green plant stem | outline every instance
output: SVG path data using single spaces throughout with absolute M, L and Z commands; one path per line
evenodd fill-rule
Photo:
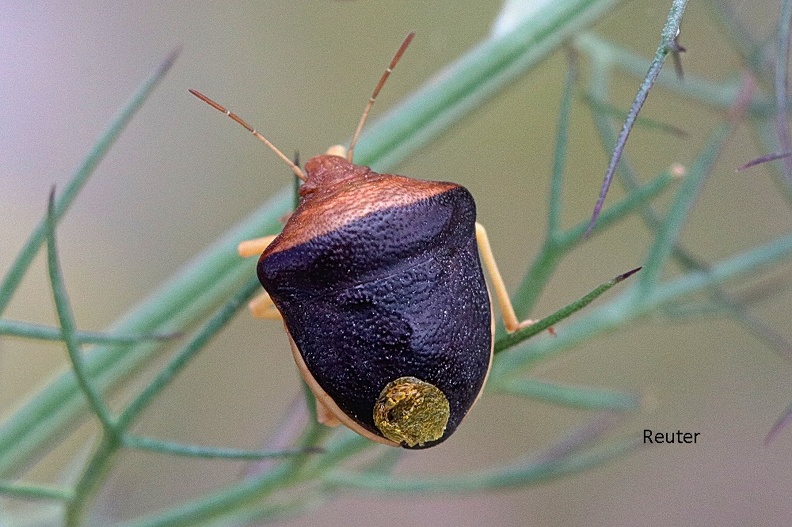
M 637 439 L 611 445 L 606 448 L 591 452 L 586 452 L 558 460 L 518 463 L 508 467 L 492 470 L 449 477 L 396 477 L 374 473 L 366 473 L 343 470 L 335 470 L 325 475 L 323 479 L 328 485 L 348 489 L 367 490 L 390 494 L 397 493 L 422 494 L 430 492 L 470 492 L 512 487 L 549 480 L 606 463 L 636 449 L 639 443 Z
M 111 427 L 105 427 L 103 438 L 98 449 L 94 454 L 75 489 L 75 497 L 67 509 L 67 524 L 75 527 L 81 524 L 88 504 L 94 493 L 98 489 L 117 450 L 126 444 L 153 447 L 153 441 L 142 438 L 125 438 L 123 431 L 128 429 L 133 421 L 152 400 L 154 396 L 166 386 L 198 351 L 202 349 L 217 332 L 222 329 L 239 309 L 258 289 L 258 280 L 252 279 L 228 302 L 218 311 L 151 382 L 127 407 Z M 180 449 L 174 444 L 159 443 L 160 453 L 169 449 L 171 454 L 177 451 L 185 456 L 184 444 Z
M 523 73 L 545 58 L 569 39 L 619 4 L 622 0 L 568 0 L 563 2 L 548 2 L 542 9 L 510 31 L 495 35 L 476 46 L 428 82 L 412 96 L 394 107 L 369 127 L 356 148 L 355 162 L 372 167 L 381 171 L 405 159 L 488 100 Z
M 513 376 L 536 362 L 557 354 L 584 341 L 645 316 L 654 310 L 706 290 L 716 284 L 720 284 L 750 272 L 757 273 L 763 267 L 775 264 L 792 257 L 792 234 L 756 247 L 715 264 L 708 270 L 689 273 L 679 278 L 657 285 L 649 296 L 642 296 L 634 285 L 608 304 L 597 309 L 592 310 L 559 328 L 557 337 L 531 341 L 523 346 L 497 356 L 489 378 L 496 383 L 502 378 Z
M 104 476 L 108 473 L 120 446 L 119 436 L 104 434 L 98 446 L 87 466 L 75 486 L 73 499 L 67 504 L 65 523 L 67 527 L 82 527 L 88 507 L 99 488 L 100 483 L 104 480 Z
M 497 339 L 494 345 L 494 353 L 497 354 L 508 349 L 529 338 L 536 335 L 560 322 L 588 305 L 611 288 L 641 269 L 637 268 L 616 277 L 608 282 L 602 284 L 578 300 L 560 309 L 554 313 L 528 326 Z
M 85 368 L 81 351 L 74 337 L 75 325 L 68 297 L 63 280 L 57 250 L 55 230 L 54 203 L 54 195 L 55 189 L 53 188 L 49 199 L 45 227 L 47 242 L 47 256 L 49 275 L 58 318 L 61 325 L 62 336 L 79 386 L 99 420 L 106 434 L 115 434 L 117 430 L 114 417 L 105 403 L 101 394 L 90 377 Z
M 181 505 L 167 512 L 133 520 L 122 525 L 126 527 L 184 527 L 194 525 L 198 522 L 217 518 L 225 514 L 247 505 L 251 505 L 258 500 L 262 500 L 287 484 L 291 483 L 294 478 L 291 463 L 287 461 L 258 478 L 244 481 L 196 501 Z
M 509 378 L 488 384 L 488 388 L 501 392 L 530 398 L 551 404 L 557 404 L 584 409 L 620 411 L 635 410 L 640 406 L 640 399 L 637 395 L 621 392 L 558 384 L 535 379 Z
M 263 502 L 240 508 L 240 510 L 223 516 L 221 520 L 208 524 L 219 527 L 224 527 L 228 525 L 263 525 L 294 516 L 317 508 L 329 500 L 328 496 L 309 491 L 301 493 L 298 497 L 268 502 Z
M 73 498 L 73 493 L 71 489 L 52 486 L 27 484 L 15 482 L 15 483 L 0 481 L 0 495 L 22 499 L 37 500 L 53 500 L 67 502 Z
M 565 254 L 581 243 L 582 236 L 588 225 L 588 221 L 581 222 L 565 231 L 557 232 L 551 237 L 546 237 L 543 245 L 520 283 L 514 296 L 514 308 L 519 318 L 525 318 L 539 297 L 543 289 L 552 276 L 557 266 Z M 664 172 L 643 186 L 638 186 L 627 196 L 602 212 L 594 229 L 591 234 L 595 235 L 603 231 L 617 222 L 625 219 L 632 213 L 641 209 L 678 179 L 668 172 Z M 499 328 L 498 337 L 503 335 L 502 328 Z
M 5 319 L 0 319 L 0 335 L 17 337 L 38 340 L 63 341 L 62 333 L 60 328 L 20 321 Z M 159 334 L 119 335 L 96 332 L 81 331 L 77 330 L 73 334 L 75 341 L 79 344 L 129 345 L 151 340 L 167 340 L 175 338 L 179 334 Z
M 656 81 L 657 85 L 683 96 L 692 101 L 718 109 L 729 109 L 742 89 L 742 82 L 741 78 L 714 81 L 710 81 L 690 73 L 686 73 L 684 80 L 680 80 L 672 71 L 660 73 Z M 598 66 L 591 69 L 603 74 L 614 67 L 634 77 L 643 78 L 646 73 L 649 60 L 620 46 L 589 32 L 585 32 L 573 39 L 573 46 L 580 53 L 597 61 Z M 757 93 L 751 99 L 746 108 L 747 113 L 752 117 L 770 117 L 775 115 L 776 109 L 774 100 L 765 94 Z M 602 98 L 595 99 L 603 102 Z
M 117 324 L 112 332 L 127 333 L 180 330 L 193 325 L 251 276 L 252 264 L 236 256 L 236 246 L 239 241 L 260 236 L 264 233 L 276 231 L 279 217 L 288 212 L 291 199 L 290 192 L 286 191 L 277 195 L 216 243 Z M 19 468 L 76 423 L 75 419 L 86 409 L 71 371 L 59 376 L 27 402 L 0 427 L 0 474 L 7 474 Z M 90 375 L 101 389 L 111 389 L 145 364 L 145 360 L 164 347 L 165 343 L 144 343 L 122 350 L 115 346 L 99 346 L 84 357 Z
M 687 137 L 688 133 L 684 130 L 678 127 L 651 118 L 639 116 L 635 122 L 635 127 L 641 127 L 648 130 L 654 130 L 674 136 L 679 137 Z M 627 118 L 628 113 L 617 107 L 596 99 L 592 96 L 585 93 L 582 97 L 585 102 L 593 109 L 595 113 L 603 115 L 623 121 Z
M 764 341 L 784 354 L 788 354 L 790 346 L 783 337 L 758 317 L 747 312 L 746 308 L 735 301 L 717 283 L 710 288 L 709 294 L 718 309 L 728 312 L 733 318 Z M 608 84 L 607 74 L 610 63 L 604 60 L 602 55 L 594 55 L 595 60 L 591 71 L 590 90 L 592 94 L 588 100 L 607 100 Z M 688 271 L 699 271 L 708 269 L 708 265 L 678 242 L 672 247 L 672 255 L 675 261 Z M 593 115 L 605 151 L 610 152 L 617 139 L 607 117 L 594 110 Z M 623 185 L 629 192 L 639 188 L 638 179 L 625 156 L 617 167 Z M 664 225 L 662 220 L 647 201 L 640 210 L 641 217 L 651 231 L 657 233 Z M 782 194 L 792 203 L 792 194 L 780 175 L 775 170 L 777 185 Z M 728 105 L 734 108 L 735 100 L 744 99 L 745 94 L 740 94 L 739 88 L 729 89 L 733 99 Z M 767 121 L 752 119 L 755 127 L 757 123 Z M 747 103 L 745 110 L 749 111 L 751 104 Z M 752 95 L 751 100 L 756 100 L 756 96 Z M 688 74 L 686 82 L 692 78 Z
M 710 139 L 702 154 L 693 163 L 681 183 L 665 220 L 662 224 L 648 253 L 644 271 L 638 279 L 644 293 L 649 293 L 654 287 L 673 252 L 678 243 L 680 232 L 688 216 L 689 211 L 698 195 L 706 177 L 710 173 L 724 142 L 732 130 L 732 123 L 725 123 L 718 128 L 716 132 Z
M 586 234 L 592 230 L 605 200 L 610 184 L 632 128 L 645 101 L 660 72 L 668 54 L 676 49 L 676 41 L 687 0 L 674 0 L 665 25 L 661 33 L 661 40 L 655 56 L 632 104 L 629 112 L 617 139 L 604 179 L 601 192 L 594 209 Z
M 567 51 L 567 73 L 564 81 L 556 133 L 549 193 L 548 194 L 548 208 L 546 232 L 546 239 L 553 239 L 561 230 L 561 224 L 563 189 L 567 155 L 568 138 L 571 120 L 572 101 L 578 73 L 577 56 L 572 50 Z
M 322 450 L 316 448 L 304 449 L 292 449 L 273 451 L 263 451 L 217 447 L 208 447 L 197 445 L 179 443 L 126 434 L 123 438 L 123 447 L 132 448 L 162 454 L 211 459 L 224 459 L 255 460 L 280 458 L 309 453 L 317 453 Z
M 731 49 L 735 51 L 757 79 L 766 80 L 768 72 L 767 63 L 764 59 L 764 46 L 755 40 L 756 35 L 755 31 L 748 31 L 741 25 L 738 13 L 740 8 L 739 4 L 734 4 L 717 0 L 709 0 L 707 3 L 714 20 L 721 28 L 721 34 L 727 39 Z
M 251 506 L 280 489 L 300 482 L 301 469 L 311 456 L 303 455 L 289 458 L 260 476 L 246 480 L 194 501 L 180 505 L 167 512 L 136 519 L 123 525 L 127 527 L 178 527 L 195 525 L 197 522 L 220 518 L 247 506 Z M 327 428 L 314 422 L 308 426 L 297 445 L 298 448 L 306 448 L 314 446 L 327 434 Z

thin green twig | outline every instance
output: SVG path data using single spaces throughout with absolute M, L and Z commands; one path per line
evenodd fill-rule
M 516 377 L 495 380 L 488 386 L 496 391 L 526 397 L 548 403 L 592 410 L 600 410 L 623 411 L 634 410 L 640 407 L 640 397 L 634 394 L 618 391 L 574 386 L 549 382 L 536 379 L 527 379 Z
M 635 128 L 641 127 L 648 130 L 654 130 L 674 136 L 679 137 L 687 137 L 688 133 L 683 129 L 661 121 L 643 116 L 639 116 L 635 121 Z M 590 94 L 583 94 L 582 99 L 596 112 L 609 117 L 618 119 L 622 121 L 626 120 L 628 113 L 617 107 L 596 99 Z
M 521 281 L 514 295 L 514 307 L 518 317 L 524 318 L 530 311 L 564 255 L 581 243 L 582 236 L 589 224 L 587 219 L 564 231 L 557 233 L 551 238 L 546 238 L 539 252 Z M 670 172 L 663 172 L 644 185 L 638 186 L 625 197 L 602 212 L 590 236 L 594 236 L 630 216 L 633 212 L 642 210 L 652 200 L 658 196 L 679 178 Z
M 637 439 L 613 444 L 603 448 L 566 457 L 559 460 L 548 460 L 530 461 L 485 471 L 448 477 L 396 477 L 374 473 L 355 472 L 341 469 L 330 472 L 322 478 L 327 484 L 342 488 L 374 491 L 389 494 L 398 493 L 421 494 L 443 492 L 471 492 L 513 487 L 542 482 L 602 465 L 635 450 L 640 445 Z
M 789 353 L 790 345 L 779 333 L 758 317 L 748 312 L 746 308 L 732 298 L 716 283 L 709 292 L 714 304 L 713 308 L 728 313 L 731 317 L 774 348 L 785 354 Z M 597 59 L 592 68 L 590 91 L 593 95 L 587 100 L 604 100 L 608 91 L 606 74 L 610 64 L 607 58 L 609 54 L 598 53 L 594 55 Z M 709 266 L 677 241 L 672 248 L 672 254 L 675 261 L 688 271 L 705 271 Z M 730 104 L 733 114 L 736 100 L 740 111 L 751 112 L 751 106 L 758 97 L 749 90 L 751 83 L 742 82 L 740 89 L 728 90 L 732 97 Z M 606 117 L 592 107 L 595 124 L 597 126 L 603 147 L 608 152 L 612 151 L 616 136 Z M 638 178 L 626 157 L 622 157 L 618 167 L 618 173 L 625 188 L 631 191 L 639 188 Z M 655 233 L 663 227 L 663 221 L 647 201 L 640 210 L 641 216 L 648 227 Z M 782 183 L 778 186 L 787 198 L 791 196 L 789 187 Z M 598 224 L 603 221 L 605 213 L 602 213 Z M 587 46 L 588 51 L 594 50 Z M 783 177 L 776 180 L 782 181 Z
M 263 499 L 280 489 L 301 482 L 301 469 L 313 456 L 303 455 L 289 458 L 260 475 L 232 485 L 193 501 L 179 505 L 168 511 L 136 519 L 128 523 L 124 523 L 123 527 L 184 527 L 194 525 L 200 521 L 216 520 L 247 506 L 262 502 Z M 316 446 L 328 433 L 328 428 L 313 421 L 306 429 L 296 444 L 296 448 L 307 448 Z
M 648 253 L 646 259 L 645 269 L 639 278 L 643 293 L 647 293 L 653 289 L 661 278 L 661 274 L 678 243 L 679 236 L 691 208 L 702 186 L 707 175 L 711 173 L 712 168 L 724 143 L 732 129 L 732 123 L 728 122 L 721 125 L 710 139 L 707 145 L 688 170 L 679 187 L 675 198 L 668 212 L 665 220 L 662 224 Z
M 47 240 L 48 269 L 57 313 L 61 325 L 62 335 L 78 384 L 85 395 L 93 411 L 99 420 L 106 434 L 113 434 L 117 431 L 115 420 L 98 389 L 94 384 L 84 364 L 82 354 L 75 337 L 75 325 L 70 305 L 63 280 L 56 245 L 54 203 L 55 190 L 53 187 L 48 203 L 46 227 L 45 231 Z
M 211 447 L 167 441 L 129 434 L 125 434 L 122 440 L 123 447 L 138 449 L 162 454 L 211 459 L 226 459 L 249 460 L 274 459 L 309 453 L 319 453 L 323 450 L 317 447 L 271 451 L 252 450 L 220 447 Z
M 21 499 L 32 500 L 53 500 L 67 502 L 73 498 L 73 493 L 71 489 L 53 486 L 43 485 L 36 485 L 17 482 L 12 483 L 8 482 L 0 481 L 0 495 Z
M 128 429 L 132 422 L 150 403 L 155 395 L 161 391 L 206 344 L 218 331 L 224 327 L 245 303 L 258 289 L 258 280 L 250 280 L 248 284 L 212 317 L 136 398 L 129 404 L 116 421 L 117 430 L 122 431 Z M 75 527 L 81 524 L 87 507 L 107 472 L 119 448 L 123 447 L 125 439 L 123 433 L 105 434 L 75 489 L 75 498 L 67 510 L 67 524 Z M 134 446 L 145 444 L 151 447 L 151 442 L 141 438 L 128 440 Z M 176 445 L 171 444 L 173 454 L 177 449 Z M 300 453 L 306 453 L 306 449 L 302 448 Z
M 0 319 L 0 335 L 39 340 L 62 341 L 62 333 L 60 328 L 27 322 L 5 319 Z M 99 332 L 93 332 L 77 330 L 73 335 L 76 342 L 82 344 L 129 345 L 151 340 L 162 341 L 173 339 L 181 335 L 175 333 L 171 334 L 118 335 Z
M 585 307 L 614 286 L 639 271 L 640 267 L 622 274 L 605 283 L 600 285 L 590 292 L 578 300 L 560 309 L 554 313 L 526 327 L 516 331 L 496 340 L 494 347 L 495 354 L 502 352 L 539 333 L 546 330 Z
M 691 101 L 716 109 L 730 109 L 736 97 L 743 88 L 743 80 L 738 76 L 727 79 L 709 80 L 688 72 L 683 81 L 671 72 L 663 72 L 657 77 L 656 84 Z M 606 74 L 616 68 L 634 77 L 643 78 L 651 61 L 613 42 L 589 32 L 584 32 L 574 39 L 573 44 L 576 50 L 596 61 L 597 65 L 590 70 L 600 74 Z M 776 112 L 776 106 L 774 100 L 766 94 L 759 92 L 752 97 L 747 106 L 746 111 L 749 116 L 760 118 L 774 116 Z M 603 97 L 595 100 L 604 101 Z
M 566 41 L 619 4 L 622 0 L 567 0 L 563 2 L 548 2 L 530 17 L 517 24 L 509 31 L 493 35 L 468 52 L 429 81 L 411 97 L 389 110 L 383 117 L 372 124 L 360 139 L 356 152 L 356 162 L 382 171 L 406 158 L 482 104 L 524 72 L 537 64 Z
M 567 49 L 567 71 L 564 81 L 557 125 L 550 184 L 550 190 L 548 194 L 548 208 L 546 234 L 546 239 L 553 240 L 561 232 L 561 221 L 564 178 L 567 157 L 568 135 L 571 128 L 571 115 L 573 95 L 577 83 L 578 67 L 576 53 L 570 49 Z
M 85 523 L 85 517 L 90 504 L 98 491 L 101 483 L 109 471 L 116 457 L 120 444 L 118 435 L 104 434 L 88 464 L 78 480 L 74 488 L 74 498 L 67 504 L 65 522 L 67 527 L 82 527 Z
M 782 0 L 777 30 L 777 44 L 775 68 L 775 92 L 777 109 L 776 122 L 779 146 L 782 152 L 792 152 L 792 146 L 787 115 L 789 109 L 788 96 L 788 65 L 790 54 L 790 26 L 792 22 L 792 0 Z M 784 170 L 783 175 L 788 187 L 792 187 L 792 158 L 784 156 L 783 161 Z
M 493 380 L 514 375 L 538 361 L 546 359 L 596 336 L 645 316 L 654 310 L 675 302 L 749 273 L 760 273 L 761 269 L 792 258 L 792 234 L 750 249 L 714 264 L 709 269 L 696 272 L 690 272 L 680 277 L 657 285 L 648 297 L 638 293 L 634 285 L 604 307 L 592 310 L 564 325 L 555 338 L 533 340 L 521 347 L 499 355 L 493 365 L 490 376 Z
M 632 104 L 629 112 L 618 138 L 605 175 L 600 195 L 595 206 L 589 226 L 586 231 L 586 235 L 592 230 L 602 207 L 619 160 L 626 144 L 628 137 L 651 88 L 656 80 L 669 53 L 676 49 L 676 39 L 678 35 L 682 17 L 688 0 L 674 0 L 665 25 L 661 33 L 661 41 L 651 65 Z

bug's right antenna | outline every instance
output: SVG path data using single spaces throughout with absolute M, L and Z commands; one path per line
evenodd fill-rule
M 267 146 L 290 167 L 296 176 L 302 181 L 306 181 L 306 176 L 296 163 L 291 160 L 286 156 L 276 147 L 260 133 L 240 117 L 206 96 L 194 89 L 187 90 L 195 96 L 219 111 L 225 114 L 250 132 Z
M 347 154 L 347 160 L 352 163 L 354 149 L 361 132 L 364 124 L 375 101 L 380 91 L 391 73 L 414 37 L 416 32 L 410 32 L 404 40 L 380 79 L 367 104 L 350 144 Z

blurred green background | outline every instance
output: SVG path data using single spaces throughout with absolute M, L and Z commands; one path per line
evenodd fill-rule
M 148 73 L 172 48 L 184 46 L 178 61 L 99 168 L 58 230 L 62 263 L 77 322 L 82 329 L 104 329 L 213 241 L 290 180 L 290 170 L 244 131 L 187 93 L 196 88 L 240 113 L 286 153 L 299 150 L 303 160 L 350 136 L 376 80 L 408 30 L 418 34 L 375 106 L 375 117 L 486 36 L 501 6 L 499 1 L 325 1 L 145 4 L 85 2 L 4 3 L 0 10 L 0 248 L 0 270 L 4 271 L 44 211 L 50 186 L 64 184 L 112 115 Z M 622 425 L 617 436 L 652 430 L 700 432 L 698 445 L 661 445 L 583 474 L 516 491 L 438 497 L 343 494 L 307 515 L 281 522 L 289 526 L 398 524 L 417 525 L 784 525 L 792 515 L 792 430 L 766 448 L 761 441 L 792 398 L 791 364 L 732 321 L 720 318 L 673 321 L 658 316 L 598 339 L 531 372 L 535 376 L 556 381 L 637 391 L 646 396 L 645 408 Z M 541 242 L 557 110 L 566 62 L 559 52 L 396 170 L 423 179 L 454 180 L 472 191 L 508 285 L 513 289 Z M 179 378 L 141 420 L 136 432 L 179 441 L 246 448 L 259 448 L 298 392 L 298 378 L 280 325 L 253 320 L 244 312 Z M 683 234 L 684 243 L 710 262 L 790 231 L 789 211 L 762 168 L 736 175 L 733 168 L 758 155 L 748 131 L 741 126 L 713 172 Z M 399 472 L 451 474 L 503 463 L 542 448 L 587 417 L 583 412 L 491 394 L 486 394 L 451 440 L 432 450 L 405 453 Z M 93 513 L 97 521 L 126 518 L 185 500 L 238 479 L 244 467 L 241 463 L 173 458 L 125 451 L 117 463 Z M 633 218 L 583 246 L 562 264 L 534 315 L 547 315 L 615 275 L 642 263 L 649 237 L 641 223 Z M 632 135 L 627 153 L 647 178 L 677 162 L 688 163 L 723 114 L 659 89 L 652 92 L 644 114 L 687 130 L 684 140 L 641 128 Z M 565 226 L 589 217 L 607 162 L 583 103 L 576 100 L 565 193 Z M 66 364 L 62 346 L 6 338 L 0 341 L 0 418 Z M 734 77 L 742 68 L 713 21 L 708 2 L 691 2 L 682 25 L 685 70 L 712 80 Z M 592 31 L 651 58 L 671 2 L 637 0 L 624 3 Z M 39 258 L 6 314 L 12 318 L 51 324 L 56 321 L 43 258 Z M 94 428 L 88 424 L 32 472 L 33 479 L 46 479 L 82 450 Z M 776 2 L 732 4 L 759 40 L 775 28 Z M 783 289 L 754 310 L 790 339 L 789 292 Z M 641 80 L 620 74 L 613 78 L 614 104 L 627 108 Z

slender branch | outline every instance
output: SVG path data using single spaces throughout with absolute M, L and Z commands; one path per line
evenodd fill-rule
M 639 267 L 622 274 L 605 283 L 600 285 L 590 292 L 578 300 L 570 304 L 550 315 L 528 326 L 496 340 L 494 350 L 496 354 L 506 350 L 527 339 L 551 327 L 585 307 L 614 286 L 642 269 Z
M 661 41 L 654 59 L 638 92 L 633 102 L 629 113 L 620 133 L 605 175 L 601 191 L 593 212 L 591 220 L 585 235 L 590 233 L 602 208 L 618 162 L 626 145 L 627 139 L 650 90 L 658 76 L 669 53 L 677 49 L 676 41 L 682 17 L 688 0 L 674 0 L 665 25 L 661 34 Z
M 624 411 L 637 409 L 640 405 L 640 398 L 634 394 L 616 391 L 574 386 L 549 382 L 536 379 L 510 378 L 504 378 L 492 381 L 487 387 L 499 392 L 509 393 L 538 400 L 551 404 L 558 404 L 572 407 L 596 410 Z
M 639 445 L 639 439 L 634 439 L 615 444 L 599 450 L 568 456 L 560 459 L 529 461 L 487 471 L 446 477 L 396 477 L 374 473 L 358 472 L 340 469 L 329 473 L 322 478 L 326 483 L 340 488 L 376 491 L 390 494 L 397 493 L 422 494 L 426 493 L 469 492 L 513 487 L 546 481 L 604 464 L 635 450 Z
M 574 51 L 567 48 L 567 73 L 564 81 L 556 133 L 555 145 L 553 157 L 553 166 L 551 175 L 548 210 L 547 231 L 546 238 L 551 239 L 560 234 L 564 176 L 566 166 L 568 137 L 574 89 L 576 85 L 578 72 L 577 57 Z
M 194 457 L 210 459 L 224 459 L 253 460 L 281 458 L 311 453 L 318 453 L 323 450 L 315 447 L 274 451 L 263 451 L 217 447 L 208 447 L 199 445 L 179 443 L 132 435 L 124 435 L 122 442 L 123 446 L 155 453 L 189 457 Z
M 179 333 L 164 334 L 118 335 L 99 332 L 77 331 L 73 334 L 75 341 L 79 344 L 130 345 L 146 341 L 164 341 L 179 337 Z M 0 319 L 0 335 L 40 340 L 63 341 L 62 333 L 60 328 L 27 322 L 5 319 Z
M 787 117 L 789 108 L 788 99 L 788 65 L 790 53 L 790 26 L 792 22 L 792 0 L 782 0 L 777 32 L 777 42 L 775 72 L 775 92 L 777 108 L 776 122 L 779 146 L 782 152 L 792 152 L 792 142 L 790 138 L 789 124 Z M 792 187 L 792 157 L 783 157 L 784 177 L 788 186 Z
M 85 395 L 93 411 L 97 416 L 106 434 L 115 434 L 116 430 L 115 420 L 86 369 L 79 346 L 74 336 L 75 332 L 75 326 L 70 305 L 63 281 L 57 250 L 55 233 L 54 196 L 55 190 L 53 186 L 48 205 L 46 227 L 48 262 L 49 274 L 58 317 L 61 325 L 62 335 L 78 384 Z
M 21 499 L 32 500 L 53 500 L 67 502 L 73 498 L 73 492 L 69 489 L 60 487 L 44 485 L 37 485 L 16 482 L 12 483 L 3 481 L 0 481 L 0 495 Z
M 490 374 L 490 379 L 512 376 L 537 361 L 549 358 L 586 340 L 640 318 L 661 307 L 706 290 L 714 285 L 723 283 L 749 273 L 759 273 L 761 269 L 792 258 L 792 235 L 788 235 L 720 261 L 706 270 L 688 273 L 678 278 L 657 285 L 649 296 L 639 294 L 635 285 L 607 304 L 595 310 L 591 310 L 560 328 L 557 337 L 532 341 L 526 346 L 497 356 Z

